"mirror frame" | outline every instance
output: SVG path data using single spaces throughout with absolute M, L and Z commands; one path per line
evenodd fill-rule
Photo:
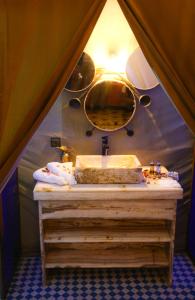
M 115 79 L 102 79 L 104 80 L 99 80 L 93 84 L 87 92 L 85 96 L 84 103 L 84 112 L 87 119 L 94 128 L 96 128 L 101 131 L 108 132 L 114 132 L 123 128 L 127 126 L 133 118 L 137 107 L 136 103 L 136 99 L 135 94 L 131 87 L 128 85 L 126 81 Z M 107 81 L 116 82 L 124 85 L 131 91 L 134 101 L 134 110 L 130 117 L 122 126 L 118 127 L 115 129 L 103 129 L 100 127 L 94 124 L 88 116 L 86 109 L 86 104 L 87 98 L 92 89 L 101 83 Z

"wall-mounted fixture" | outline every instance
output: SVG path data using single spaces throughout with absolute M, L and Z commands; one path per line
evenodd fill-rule
M 66 90 L 73 92 L 78 92 L 82 91 L 86 89 L 90 86 L 93 81 L 95 74 L 95 66 L 92 59 L 91 58 L 87 53 L 83 52 L 68 81 L 65 87 Z
M 69 105 L 71 108 L 78 109 L 79 109 L 81 105 L 81 102 L 79 98 L 73 98 L 69 101 Z
M 69 101 L 69 107 L 75 109 L 79 109 L 82 105 L 87 119 L 93 128 L 86 131 L 86 136 L 91 137 L 95 128 L 96 129 L 107 132 L 112 132 L 124 128 L 128 136 L 131 137 L 134 135 L 134 131 L 127 127 L 133 118 L 136 110 L 136 101 L 139 100 L 139 104 L 145 107 L 149 106 L 151 103 L 151 98 L 147 95 L 140 95 L 136 88 L 132 84 L 125 76 L 125 74 L 114 72 L 108 72 L 104 69 L 95 69 L 93 62 L 89 55 L 85 53 L 83 53 L 68 82 L 65 89 L 74 93 L 77 92 L 76 97 L 71 98 Z M 78 92 L 81 92 L 79 97 Z
M 90 88 L 85 98 L 84 103 L 84 111 L 88 120 L 93 126 L 100 130 L 105 131 L 115 131 L 124 127 L 130 122 L 134 115 L 136 108 L 136 103 L 135 98 L 131 90 L 123 81 L 110 80 L 98 82 Z
M 61 145 L 61 138 L 59 137 L 51 137 L 50 140 L 50 146 L 53 147 L 60 147 Z
M 103 156 L 107 156 L 108 154 L 109 147 L 108 142 L 108 136 L 103 136 L 102 139 L 102 154 Z
M 147 107 L 151 105 L 151 99 L 149 95 L 141 95 L 139 98 L 139 104 L 145 107 Z
M 90 137 L 91 136 L 93 135 L 93 132 L 95 128 L 94 126 L 92 129 L 86 131 L 86 136 Z
M 124 129 L 125 129 L 128 136 L 131 137 L 134 135 L 134 131 L 131 129 L 124 127 Z

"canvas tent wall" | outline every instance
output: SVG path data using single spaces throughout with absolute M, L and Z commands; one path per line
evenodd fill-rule
M 184 189 L 184 200 L 178 202 L 177 217 L 176 250 L 184 250 L 186 245 L 188 222 L 188 217 L 190 205 L 190 194 L 191 174 L 193 154 L 193 136 L 183 120 L 174 107 L 170 99 L 160 85 L 154 88 L 146 91 L 152 98 L 152 105 L 146 109 L 138 105 L 136 113 L 129 126 L 135 130 L 135 134 L 132 138 L 127 136 L 125 130 L 120 130 L 114 133 L 109 133 L 109 138 L 110 154 L 136 154 L 142 163 L 146 165 L 152 160 L 158 160 L 171 170 L 179 171 L 180 181 Z M 60 152 L 56 149 L 50 147 L 50 136 L 59 136 L 62 140 L 62 144 L 73 146 L 79 154 L 101 154 L 101 136 L 105 134 L 100 131 L 95 131 L 92 137 L 85 137 L 85 131 L 90 127 L 82 109 L 76 110 L 69 107 L 68 103 L 72 96 L 71 93 L 63 91 L 57 100 L 55 104 L 29 143 L 19 166 L 19 178 L 21 209 L 22 247 L 24 252 L 30 253 L 39 251 L 39 239 L 38 216 L 37 203 L 33 199 L 32 191 L 36 182 L 32 178 L 33 171 L 46 165 L 48 161 L 60 161 Z
M 1 101 L 0 132 L 1 136 L 0 155 L 0 174 L 2 187 L 13 170 L 25 146 L 46 115 L 65 84 L 89 37 L 91 32 L 106 1 L 78 0 L 73 2 L 65 1 L 25 1 L 1 2 L 1 57 L 2 68 L 0 84 Z M 193 132 L 195 128 L 195 115 L 194 100 L 195 90 L 193 82 L 195 66 L 193 56 L 195 46 L 193 29 L 195 20 L 193 13 L 194 1 L 190 0 L 184 3 L 182 0 L 170 2 L 160 0 L 149 5 L 147 0 L 133 1 L 126 1 L 120 0 L 118 1 L 148 60 L 155 70 L 179 111 Z M 162 18 L 157 17 L 160 9 Z M 182 157 L 180 157 L 180 164 L 184 163 Z M 186 147 L 183 143 L 182 150 Z M 193 157 L 188 157 L 189 161 Z

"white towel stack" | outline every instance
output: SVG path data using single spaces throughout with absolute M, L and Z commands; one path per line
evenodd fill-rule
M 72 185 L 77 184 L 77 183 L 73 174 L 72 163 L 73 162 L 62 163 L 56 162 L 52 162 L 47 164 L 47 167 L 36 170 L 33 174 L 33 178 L 36 180 L 45 182 L 49 183 L 53 183 L 59 185 Z

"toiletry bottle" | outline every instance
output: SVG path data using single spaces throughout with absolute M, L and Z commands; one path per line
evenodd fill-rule
M 150 163 L 150 174 L 153 175 L 154 173 L 154 162 L 152 160 Z
M 162 163 L 158 162 L 156 164 L 156 170 L 155 170 L 157 175 L 160 175 L 161 173 L 161 164 Z

